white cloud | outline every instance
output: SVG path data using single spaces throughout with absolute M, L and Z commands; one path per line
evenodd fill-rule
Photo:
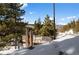
M 62 22 L 58 22 L 57 25 L 66 25 L 66 23 Z
M 53 20 L 53 17 L 48 18 L 51 20 Z M 57 19 L 56 16 L 55 19 Z
M 33 12 L 29 12 L 29 14 L 33 14 Z
M 62 21 L 57 24 L 63 25 L 68 24 L 66 22 L 67 20 L 67 22 L 73 20 L 73 19 L 77 19 L 77 16 L 69 16 L 67 17 L 59 19 Z
M 28 6 L 28 4 L 27 3 L 23 4 L 24 5 L 20 8 L 22 9 Z
M 53 20 L 53 17 L 50 17 L 50 20 Z
M 72 19 L 77 17 L 75 16 L 71 16 L 67 17 L 67 19 Z
M 64 18 L 60 19 L 63 21 L 66 19 Z
M 63 21 L 67 20 L 71 20 L 75 18 L 76 20 L 77 16 L 69 16 L 67 17 L 59 19 Z

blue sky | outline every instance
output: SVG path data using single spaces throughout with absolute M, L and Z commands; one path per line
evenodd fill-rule
M 48 14 L 50 17 L 51 18 L 53 17 L 53 13 L 52 9 L 53 11 L 53 7 L 52 3 L 27 3 L 29 4 L 24 4 L 24 6 L 22 7 L 25 11 L 25 15 L 22 17 L 24 17 L 24 21 L 27 22 L 28 21 L 30 23 L 34 23 L 35 20 L 38 20 L 39 17 L 43 23 L 44 19 L 44 17 Z
M 26 13 L 25 14 L 23 17 L 24 17 L 24 20 L 22 21 L 27 22 L 28 21 L 30 23 L 34 23 L 35 20 L 38 20 L 38 18 L 41 18 L 42 23 L 44 21 L 44 17 L 48 14 L 50 17 L 50 19 L 53 19 L 53 4 L 51 3 L 28 3 L 27 5 L 27 3 L 23 5 L 22 9 L 24 9 Z M 71 20 L 79 17 L 79 4 L 75 3 L 56 3 L 56 23 L 59 24 L 65 24 L 71 21 Z
M 79 18 L 79 4 L 77 3 L 59 3 L 57 4 L 56 5 L 56 23 L 65 24 L 66 24 L 76 18 Z

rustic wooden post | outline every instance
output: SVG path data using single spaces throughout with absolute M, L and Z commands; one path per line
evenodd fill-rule
M 29 35 L 29 39 L 30 45 L 28 46 L 32 47 L 33 45 L 33 35 L 32 30 L 30 30 Z
M 26 46 L 29 47 L 29 36 L 28 27 L 26 30 Z
M 29 28 L 27 28 L 26 31 L 26 42 L 27 48 L 32 49 L 33 49 L 33 34 L 31 29 Z

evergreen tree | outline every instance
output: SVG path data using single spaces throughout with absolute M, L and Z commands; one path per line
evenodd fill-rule
M 18 41 L 22 39 L 17 40 L 19 39 L 17 38 L 20 38 L 25 32 L 25 25 L 27 25 L 23 22 L 20 21 L 23 20 L 19 17 L 21 16 L 26 12 L 23 10 L 21 10 L 21 6 L 23 5 L 16 3 L 9 3 L 5 4 L 0 4 L 0 29 L 1 27 L 0 32 L 1 40 L 6 42 L 6 44 L 13 38 L 17 39 L 14 41 L 20 42 Z M 6 38 L 7 36 L 7 40 Z
M 40 30 L 40 34 L 43 36 L 53 36 L 54 34 L 54 21 L 50 20 L 50 17 L 47 15 L 45 18 L 42 28 Z
M 40 17 L 36 22 L 35 20 L 34 27 L 34 31 L 36 35 L 39 35 L 39 31 L 42 25 L 41 26 L 41 22 Z

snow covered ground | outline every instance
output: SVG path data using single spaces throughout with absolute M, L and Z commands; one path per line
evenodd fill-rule
M 53 42 L 50 42 L 43 44 L 35 46 L 35 48 L 31 50 L 27 49 L 28 48 L 23 48 L 19 50 L 13 50 L 15 49 L 10 50 L 3 52 L 5 51 L 1 51 L 0 54 L 4 54 L 15 55 L 58 55 L 59 54 L 59 50 L 60 51 L 64 52 L 64 54 L 71 55 L 78 55 L 79 53 L 79 36 L 74 35 L 70 35 L 62 34 L 63 35 L 58 35 L 57 39 L 52 41 Z
M 59 50 L 64 52 L 69 55 L 79 55 L 79 36 L 71 35 L 66 35 L 66 36 L 56 40 L 55 41 L 59 43 L 55 43 L 58 45 L 57 49 L 59 49 Z

